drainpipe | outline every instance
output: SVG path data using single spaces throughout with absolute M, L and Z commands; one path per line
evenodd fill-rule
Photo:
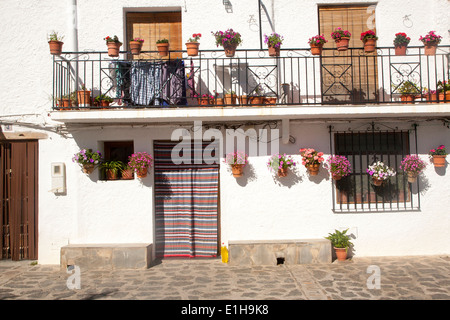
M 70 21 L 72 21 L 71 27 L 72 37 L 72 51 L 74 52 L 78 52 L 78 34 L 77 13 L 77 0 L 69 0 L 71 4 L 71 17 Z M 76 60 L 75 73 L 75 89 L 78 90 L 79 83 L 78 81 L 79 77 L 79 73 L 78 71 L 79 67 L 78 63 L 78 59 Z

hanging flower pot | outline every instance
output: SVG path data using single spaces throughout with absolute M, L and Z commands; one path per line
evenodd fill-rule
M 232 29 L 231 28 L 227 30 L 223 32 L 223 31 L 212 32 L 212 33 L 215 38 L 216 46 L 223 46 L 225 53 L 226 57 L 234 57 L 235 53 L 237 47 L 242 41 L 240 33 L 236 32 Z
M 58 36 L 57 32 L 53 31 L 55 32 L 51 33 L 48 37 L 48 41 L 51 55 L 61 55 L 62 51 L 62 47 L 64 43 L 62 42 L 63 36 Z
M 241 177 L 243 174 L 243 164 L 234 164 L 236 165 L 231 165 L 232 173 L 234 177 Z
M 282 168 L 278 169 L 277 173 L 278 177 L 286 177 L 288 172 L 288 169 L 286 168 Z
M 169 54 L 169 41 L 166 39 L 161 39 L 157 41 L 156 46 L 157 44 L 158 53 L 161 57 L 170 55 Z
M 396 46 L 395 49 L 395 55 L 398 56 L 405 56 L 406 54 L 407 46 Z
M 279 47 L 275 47 L 269 46 L 268 49 L 269 56 L 279 56 L 280 54 L 280 49 Z
M 188 56 L 197 56 L 199 51 L 199 47 L 200 43 L 198 42 L 201 36 L 202 36 L 199 32 L 198 34 L 193 34 L 191 39 L 190 37 L 188 41 L 186 44 L 187 52 Z
M 288 174 L 288 169 L 292 166 L 296 166 L 296 162 L 293 160 L 292 156 L 284 154 L 275 154 L 270 157 L 268 162 L 267 165 L 270 171 L 275 172 L 276 172 L 279 177 L 284 177 Z
M 228 57 L 234 57 L 235 55 L 236 50 L 237 46 L 236 44 L 231 44 L 225 43 L 223 47 L 224 47 L 225 56 Z
M 92 149 L 81 149 L 80 151 L 73 156 L 72 161 L 79 164 L 81 167 L 83 172 L 87 174 L 88 174 L 92 173 L 96 165 L 99 165 L 103 160 L 101 153 L 99 151 L 93 152 Z
M 327 160 L 325 165 L 327 169 L 331 175 L 332 179 L 336 181 L 340 180 L 344 177 L 349 175 L 352 171 L 352 166 L 350 162 L 345 156 L 337 155 L 331 155 Z
M 447 156 L 446 150 L 444 145 L 440 145 L 435 149 L 431 149 L 429 152 L 429 156 L 430 156 L 435 167 L 445 167 L 446 161 L 446 154 Z
M 390 177 L 396 175 L 396 172 L 391 168 L 386 165 L 382 162 L 378 161 L 368 167 L 366 171 L 372 177 L 372 181 L 375 186 L 381 186 L 385 180 L 386 180 Z
M 320 168 L 320 164 L 312 164 L 314 165 L 307 166 L 307 169 L 309 173 L 311 176 L 315 176 L 318 175 L 319 170 Z
M 144 40 L 140 38 L 134 38 L 131 42 L 130 40 L 129 46 L 131 53 L 131 54 L 135 55 L 139 55 L 142 49 L 143 44 Z
M 406 55 L 406 53 L 407 47 L 410 42 L 411 39 L 405 34 L 407 33 L 403 33 L 399 32 L 401 33 L 396 33 L 395 36 L 393 43 L 395 48 L 395 55 L 402 56 Z
M 269 56 L 279 56 L 280 54 L 280 48 L 283 41 L 284 40 L 282 36 L 276 33 L 273 33 L 268 36 L 266 34 L 264 43 L 268 45 L 268 48 Z
M 417 155 L 407 155 L 406 157 L 402 159 L 402 161 L 400 165 L 400 169 L 401 169 L 407 173 L 408 181 L 408 182 L 413 183 L 417 180 L 418 175 L 426 168 L 426 163 Z
M 137 177 L 139 178 L 143 178 L 147 177 L 148 172 L 148 168 L 143 168 L 136 171 L 136 173 Z
M 445 167 L 446 160 L 446 156 L 444 155 L 433 155 L 432 160 L 435 167 Z
M 311 38 L 310 38 L 308 42 L 311 48 L 311 54 L 314 55 L 321 55 L 322 53 L 323 45 L 327 42 L 328 42 L 325 38 L 323 34 L 321 35 L 317 35 Z
M 435 32 L 434 31 L 430 31 L 425 37 L 420 36 L 419 40 L 423 42 L 424 46 L 424 52 L 426 56 L 434 55 L 436 54 L 436 50 L 438 45 L 441 41 L 442 40 L 442 36 L 435 34 Z
M 90 174 L 92 173 L 95 167 L 94 164 L 88 163 L 90 164 L 84 164 L 82 165 L 82 169 L 83 173 Z
M 348 50 L 349 44 L 349 42 L 350 38 L 346 37 L 342 37 L 344 38 L 336 39 L 335 41 L 337 50 L 340 51 L 344 51 Z
M 106 42 L 108 50 L 108 55 L 111 57 L 118 57 L 120 52 L 120 48 L 122 45 L 117 36 L 116 35 L 112 38 L 108 36 L 105 38 L 104 39 Z
M 375 51 L 376 44 L 376 40 L 378 40 L 378 38 L 373 30 L 368 30 L 368 31 L 361 33 L 361 35 L 360 40 L 363 41 L 364 45 L 364 51 L 367 52 L 371 52 Z
M 379 179 L 375 177 L 373 177 L 372 180 L 373 180 L 373 184 L 376 186 L 382 186 L 382 185 L 384 181 L 383 179 Z
M 227 154 L 224 161 L 227 164 L 231 167 L 231 170 L 234 177 L 241 177 L 243 174 L 243 170 L 244 166 L 248 163 L 248 155 L 243 152 L 239 151 L 235 152 L 232 152 Z
M 425 44 L 424 47 L 424 54 L 428 56 L 431 56 L 436 55 L 437 47 L 437 45 L 435 44 Z
M 415 172 L 409 171 L 411 172 L 407 172 L 408 182 L 412 183 L 416 182 L 417 178 L 420 173 L 421 172 Z
M 304 165 L 307 169 L 308 173 L 313 176 L 319 175 L 318 174 L 320 168 L 320 164 L 324 161 L 323 155 L 323 152 L 317 152 L 315 149 L 311 148 L 303 148 L 299 150 L 299 151 L 302 157 L 302 165 Z

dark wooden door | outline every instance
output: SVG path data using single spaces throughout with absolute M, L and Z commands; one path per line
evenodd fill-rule
M 2 141 L 0 144 L 0 193 L 1 197 L 0 208 L 0 242 L 1 252 L 0 259 L 6 259 L 18 260 L 27 259 L 37 259 L 38 213 L 38 141 Z

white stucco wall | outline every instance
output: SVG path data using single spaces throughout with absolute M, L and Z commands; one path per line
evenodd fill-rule
M 39 263 L 59 263 L 59 248 L 67 243 L 154 242 L 153 170 L 145 180 L 117 181 L 98 181 L 95 173 L 89 178 L 70 159 L 82 147 L 100 148 L 102 140 L 133 140 L 137 151 L 152 151 L 153 140 L 170 138 L 173 127 L 82 129 L 65 137 L 48 129 L 55 125 L 48 116 L 51 105 L 52 79 L 52 58 L 49 54 L 46 37 L 53 29 L 65 36 L 64 52 L 73 50 L 72 21 L 72 0 L 60 1 L 3 0 L 0 4 L 0 27 L 4 40 L 2 44 L 3 70 L 1 79 L 2 101 L 0 108 L 1 119 L 16 119 L 38 127 L 14 125 L 14 131 L 48 132 L 48 138 L 39 141 Z M 234 179 L 223 164 L 220 168 L 221 226 L 221 243 L 231 240 L 262 239 L 320 238 L 337 228 L 349 228 L 354 235 L 355 253 L 360 256 L 386 255 L 450 254 L 448 207 L 444 202 L 450 195 L 449 172 L 435 170 L 430 164 L 423 176 L 424 188 L 421 192 L 421 212 L 391 212 L 368 214 L 336 214 L 331 211 L 331 182 L 323 169 L 316 179 L 310 179 L 302 166 L 298 167 L 296 178 L 290 177 L 287 183 L 278 183 L 266 168 L 267 157 L 250 157 L 250 165 L 244 173 L 251 178 L 241 181 Z M 259 48 L 259 31 L 251 20 L 251 15 L 258 24 L 257 1 L 232 1 L 232 13 L 227 13 L 221 1 L 159 0 L 100 0 L 96 1 L 78 0 L 78 50 L 106 50 L 103 37 L 116 34 L 124 40 L 124 11 L 179 9 L 182 13 L 183 38 L 187 39 L 194 33 L 202 32 L 201 49 L 216 49 L 211 32 L 231 27 L 240 32 L 244 40 L 241 48 L 252 49 Z M 441 44 L 449 44 L 449 2 L 444 0 L 425 1 L 419 0 L 379 0 L 375 17 L 380 46 L 391 46 L 394 34 L 403 31 L 412 37 L 411 45 L 420 45 L 418 38 L 433 29 L 444 38 Z M 292 2 L 263 0 L 276 31 L 284 36 L 286 48 L 307 48 L 307 40 L 318 33 L 317 4 L 373 3 L 369 1 L 305 0 Z M 326 124 L 291 123 L 291 133 L 296 139 L 296 144 L 280 145 L 280 151 L 293 154 L 299 159 L 298 148 L 310 146 L 329 154 L 329 136 Z M 429 149 L 440 144 L 450 145 L 449 130 L 437 122 L 419 122 L 418 133 L 418 153 L 425 158 Z M 67 172 L 67 195 L 57 195 L 51 192 L 50 166 L 52 162 L 65 162 Z M 263 34 L 272 32 L 267 18 L 263 17 Z M 408 14 L 412 27 L 406 27 L 404 18 Z

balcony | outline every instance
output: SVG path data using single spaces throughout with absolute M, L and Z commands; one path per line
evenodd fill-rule
M 198 56 L 187 56 L 186 51 L 171 51 L 168 56 L 159 57 L 157 52 L 142 52 L 137 57 L 128 52 L 121 52 L 118 58 L 110 58 L 106 52 L 66 52 L 59 56 L 54 56 L 53 71 L 53 119 L 66 122 L 138 122 L 185 121 L 191 119 L 225 120 L 280 119 L 317 119 L 395 117 L 441 117 L 449 115 L 450 89 L 441 84 L 449 81 L 449 68 L 450 46 L 439 46 L 435 56 L 426 56 L 421 47 L 408 47 L 408 53 L 404 56 L 396 56 L 392 47 L 379 47 L 374 53 L 365 53 L 362 48 L 351 48 L 345 52 L 325 48 L 321 56 L 311 55 L 310 49 L 282 49 L 279 57 L 269 57 L 267 50 L 238 50 L 233 58 L 227 58 L 222 50 L 201 50 Z M 113 102 L 108 106 L 101 106 L 107 96 Z M 234 92 L 232 101 L 227 94 Z M 406 96 L 405 91 L 412 92 Z

